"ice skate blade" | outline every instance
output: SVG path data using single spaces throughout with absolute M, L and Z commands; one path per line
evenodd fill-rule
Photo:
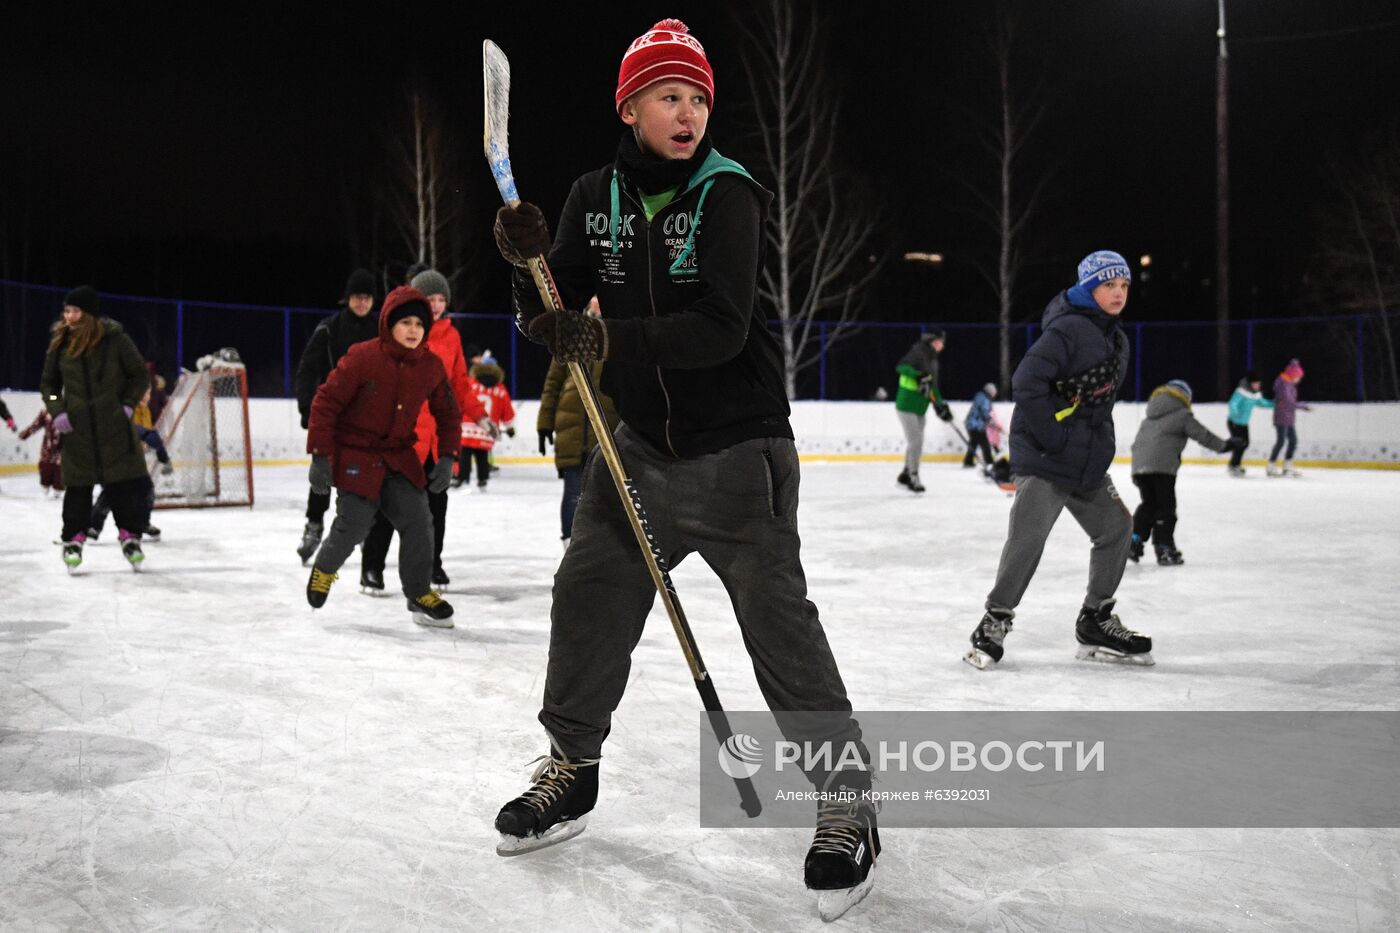
M 980 670 L 987 670 L 995 667 L 997 661 L 988 654 L 974 647 L 963 656 L 963 660 L 974 667 Z
M 831 922 L 837 920 L 868 895 L 874 884 L 875 868 L 873 864 L 864 881 L 850 888 L 817 891 L 818 912 L 822 922 Z
M 582 833 L 588 823 L 588 813 L 571 820 L 561 821 L 542 834 L 520 837 L 502 833 L 496 851 L 499 856 L 507 857 L 525 854 L 567 841 Z
M 443 619 L 436 619 L 428 615 L 412 611 L 411 615 L 414 622 L 423 627 L 446 629 L 452 629 L 455 623 L 451 617 Z
M 360 593 L 367 596 L 377 598 L 384 597 L 389 595 L 386 589 L 368 587 L 362 585 L 360 588 Z
M 1136 666 L 1154 666 L 1155 662 L 1150 652 L 1129 655 L 1101 646 L 1079 645 L 1076 654 L 1076 658 L 1082 660 L 1090 660 L 1100 662 Z

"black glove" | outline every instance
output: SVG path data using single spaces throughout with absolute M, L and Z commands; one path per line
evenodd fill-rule
M 331 492 L 332 480 L 332 469 L 329 456 L 319 455 L 313 455 L 309 472 L 309 479 L 311 490 L 318 495 L 327 495 Z
M 554 433 L 552 429 L 539 429 L 537 433 L 539 441 L 538 445 L 538 449 L 541 456 L 546 455 L 546 445 L 554 445 Z
M 601 320 L 585 315 L 566 311 L 561 313 L 546 313 L 540 315 L 530 322 L 529 335 L 546 346 L 554 357 L 562 362 L 577 362 L 586 365 L 596 360 L 607 358 L 608 341 L 606 327 Z
M 436 461 L 428 476 L 428 491 L 434 494 L 442 493 L 447 489 L 452 479 L 454 459 L 449 456 Z
M 1248 442 L 1244 437 L 1236 436 L 1231 436 L 1226 441 L 1226 450 L 1243 450 L 1248 446 Z
M 505 432 L 508 438 L 512 438 L 517 434 L 513 426 L 506 428 Z
M 540 209 L 529 202 L 522 202 L 515 208 L 503 207 L 498 210 L 493 230 L 498 248 L 503 258 L 518 268 L 528 268 L 528 259 L 544 256 L 548 252 L 550 241 L 547 223 Z
M 948 404 L 941 400 L 934 400 L 933 405 L 937 417 L 946 422 L 950 422 L 954 419 Z

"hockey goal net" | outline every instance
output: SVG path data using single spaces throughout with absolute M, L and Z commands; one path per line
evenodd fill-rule
M 147 454 L 156 490 L 155 508 L 252 506 L 254 500 L 246 370 L 241 364 L 220 362 L 195 372 L 183 371 L 155 427 L 164 442 L 174 470 L 163 474 L 155 464 L 154 453 Z

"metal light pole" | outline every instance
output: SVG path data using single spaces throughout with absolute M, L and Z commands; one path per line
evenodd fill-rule
M 1219 401 L 1227 398 L 1230 390 L 1229 327 L 1230 316 L 1229 299 L 1229 191 L 1228 168 L 1228 117 L 1227 100 L 1228 78 L 1228 55 L 1226 43 L 1225 0 L 1218 0 L 1217 112 L 1216 117 L 1217 156 L 1216 269 L 1217 334 L 1216 345 L 1217 369 L 1216 397 Z

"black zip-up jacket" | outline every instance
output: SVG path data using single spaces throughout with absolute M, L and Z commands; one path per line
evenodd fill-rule
M 352 345 L 367 340 L 379 338 L 379 315 L 374 309 L 362 317 L 356 316 L 349 308 L 345 308 L 320 322 L 309 339 L 299 362 L 294 378 L 294 387 L 303 429 L 308 426 L 311 404 L 316 392 Z
M 678 457 L 700 456 L 758 437 L 792 437 L 779 345 L 757 306 L 757 279 L 764 253 L 762 222 L 771 197 L 742 167 L 712 151 L 670 203 L 647 221 L 636 186 L 611 164 L 576 180 L 564 207 L 548 260 L 566 309 L 579 309 L 596 293 L 608 328 L 609 347 L 600 388 L 613 399 L 621 419 L 660 451 Z M 517 271 L 514 286 L 515 306 L 523 319 L 539 314 L 544 308 L 528 274 Z

